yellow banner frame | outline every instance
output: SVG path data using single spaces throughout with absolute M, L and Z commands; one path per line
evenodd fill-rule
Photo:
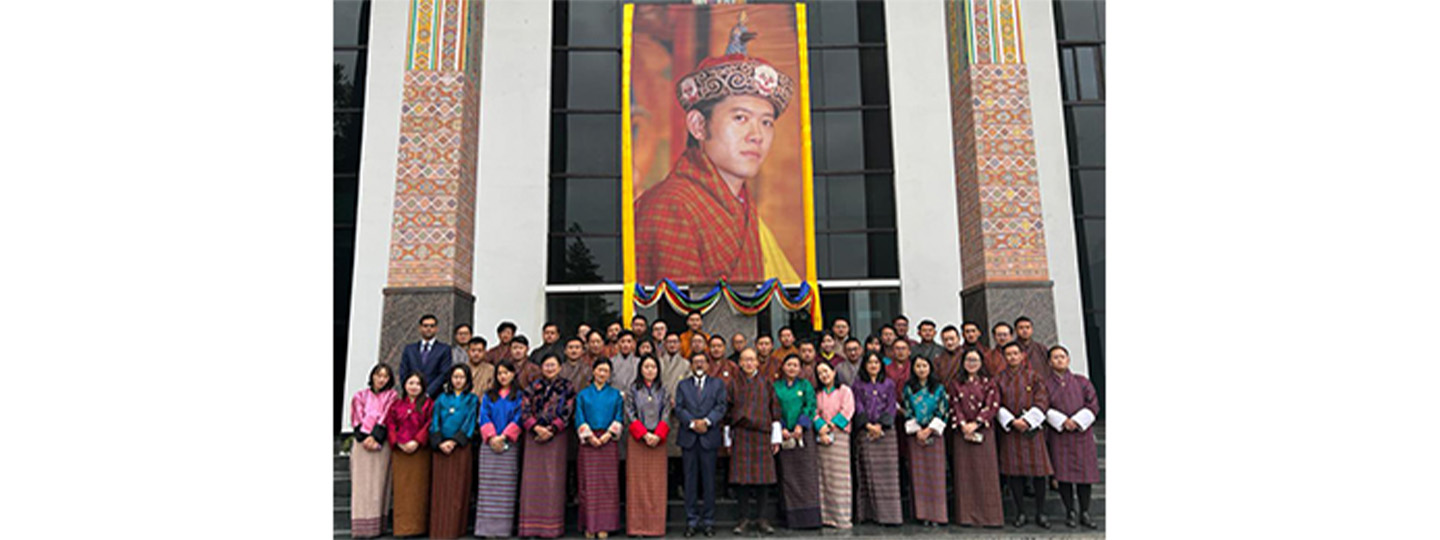
M 630 320 L 634 316 L 636 277 L 634 236 L 633 135 L 631 123 L 631 92 L 634 3 L 625 3 L 623 9 L 621 82 L 622 88 L 621 150 L 622 154 L 622 219 L 623 273 L 624 285 L 622 299 L 624 321 Z M 824 328 L 817 275 L 814 202 L 813 155 L 810 102 L 807 7 L 805 3 L 795 3 L 799 64 L 799 100 L 802 153 L 802 176 L 806 261 L 805 279 L 816 292 L 810 307 L 813 329 L 819 331 Z

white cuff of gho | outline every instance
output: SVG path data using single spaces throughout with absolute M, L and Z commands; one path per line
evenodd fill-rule
M 1063 431 L 1063 425 L 1067 418 L 1065 415 L 1052 408 L 1048 410 L 1046 414 L 1047 422 L 1051 427 L 1057 431 Z
M 1082 408 L 1081 410 L 1071 417 L 1080 427 L 1081 431 L 1088 429 L 1092 425 L 1095 420 L 1095 415 L 1091 410 Z
M 1015 419 L 1014 414 L 1004 407 L 1000 407 L 997 413 L 997 417 L 1003 430 L 1007 432 L 1011 430 L 1011 424 Z

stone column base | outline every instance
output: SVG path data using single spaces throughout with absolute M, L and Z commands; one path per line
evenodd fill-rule
M 453 340 L 453 329 L 455 325 L 463 323 L 473 324 L 473 316 L 475 297 L 469 292 L 453 287 L 387 287 L 383 292 L 384 298 L 379 359 L 395 369 L 397 375 L 403 349 L 406 344 L 419 340 L 418 323 L 420 317 L 428 313 L 437 316 L 439 329 L 436 339 L 449 345 Z M 403 382 L 397 381 L 397 387 Z
M 1056 344 L 1057 335 L 1052 281 L 1026 281 L 1022 282 L 1001 282 L 987 283 L 967 288 L 961 292 L 963 315 L 964 319 L 980 324 L 986 341 L 993 345 L 992 326 L 1002 321 L 1013 324 L 1015 319 L 1021 316 L 1029 317 L 1034 323 L 1033 339 L 1047 347 Z

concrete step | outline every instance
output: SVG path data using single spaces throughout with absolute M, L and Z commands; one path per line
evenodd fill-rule
M 716 502 L 716 517 L 717 527 L 722 526 L 727 530 L 738 522 L 741 509 L 739 503 L 734 500 L 721 499 Z M 335 497 L 334 526 L 336 530 L 349 529 L 350 525 L 349 497 Z M 1046 496 L 1046 514 L 1052 519 L 1052 524 L 1063 527 L 1064 507 L 1057 494 L 1052 492 Z M 667 503 L 666 520 L 669 527 L 683 528 L 685 522 L 683 501 L 672 500 Z M 1102 522 L 1105 514 L 1105 496 L 1096 493 L 1092 495 L 1091 514 L 1098 522 Z M 578 522 L 578 505 L 566 505 L 566 521 L 568 526 L 574 528 Z M 1014 505 L 1007 499 L 1004 503 L 1006 516 L 1014 516 Z M 1032 501 L 1027 499 L 1025 503 L 1026 514 L 1030 512 Z M 913 521 L 908 511 L 906 517 L 907 523 Z M 781 520 L 772 515 L 778 527 Z M 773 502 L 778 494 L 771 494 Z M 769 512 L 779 511 L 777 506 Z M 622 500 L 621 505 L 623 516 L 624 504 Z
M 1070 538 L 1090 537 L 1103 538 L 1105 525 L 1105 487 L 1106 469 L 1104 428 L 1103 421 L 1095 425 L 1101 482 L 1092 488 L 1091 514 L 1100 525 L 1100 533 L 1083 529 L 1070 530 L 1063 525 L 1064 509 L 1057 493 L 1049 492 L 1044 509 L 1052 521 L 1052 529 L 1047 531 L 1032 524 L 1020 531 L 1007 527 L 1001 530 L 980 529 L 976 530 L 954 526 L 935 529 L 908 524 L 910 517 L 907 511 L 907 525 L 895 528 L 872 525 L 858 526 L 849 532 L 826 529 L 823 536 L 898 537 L 902 536 L 960 534 L 976 538 L 1014 538 L 1017 534 L 1029 538 L 1043 538 L 1052 536 Z M 334 463 L 334 526 L 337 537 L 349 537 L 349 510 L 351 490 L 348 456 L 339 455 L 340 446 L 337 441 Z M 732 536 L 728 530 L 738 521 L 739 505 L 735 500 L 721 497 L 717 502 L 716 515 L 718 536 Z M 684 519 L 683 500 L 673 499 L 667 503 L 668 533 L 677 535 L 683 531 Z M 816 536 L 816 531 L 790 531 L 779 527 L 776 536 Z M 573 528 L 577 522 L 578 506 L 567 505 L 567 524 Z M 1013 504 L 1007 498 L 1004 502 L 1006 516 L 1014 516 Z M 580 536 L 577 530 L 569 530 L 566 536 Z M 772 493 L 772 502 L 778 497 L 778 491 Z M 908 507 L 908 493 L 904 498 Z M 1026 501 L 1027 510 L 1031 503 Z

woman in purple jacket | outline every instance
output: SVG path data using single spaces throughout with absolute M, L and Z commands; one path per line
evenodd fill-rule
M 879 354 L 871 352 L 864 359 L 860 373 L 853 387 L 855 403 L 854 426 L 858 467 L 855 495 L 858 500 L 855 522 L 860 523 L 866 520 L 873 520 L 885 525 L 899 525 L 903 521 L 900 498 L 898 439 L 894 426 L 896 411 L 896 394 L 894 382 L 886 378 L 883 362 Z

